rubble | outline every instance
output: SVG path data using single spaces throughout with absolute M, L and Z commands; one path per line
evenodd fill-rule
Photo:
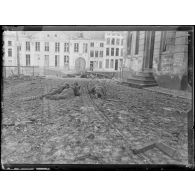
M 33 84 L 27 81 L 18 82 L 14 82 L 4 87 L 3 99 L 2 138 L 2 162 L 15 163 L 81 163 L 131 163 L 142 164 L 144 160 L 138 157 L 125 147 L 127 144 L 115 130 L 106 123 L 102 116 L 98 114 L 94 105 L 90 103 L 87 106 L 83 101 L 83 93 L 79 96 L 74 96 L 72 89 L 65 89 L 60 93 L 51 96 L 58 98 L 58 101 L 54 101 L 48 98 L 39 99 L 26 102 L 19 101 L 20 98 L 27 97 L 52 91 L 52 88 L 56 90 L 62 85 L 66 83 L 72 86 L 76 79 L 69 79 L 43 79 L 33 80 Z M 79 79 L 78 77 L 77 81 L 81 87 L 86 86 L 90 89 L 97 85 L 105 87 L 106 95 L 106 99 L 91 97 L 95 103 L 113 124 L 117 124 L 122 133 L 129 142 L 129 146 L 143 146 L 154 141 L 161 139 L 168 145 L 176 150 L 182 161 L 177 163 L 183 164 L 187 163 L 187 114 L 183 113 L 175 112 L 175 110 L 188 110 L 191 106 L 191 101 L 184 99 L 176 99 L 159 93 L 155 94 L 148 91 L 118 85 L 110 80 L 86 79 Z M 156 162 L 169 163 L 173 163 L 170 158 L 156 150 L 149 150 L 145 152 Z

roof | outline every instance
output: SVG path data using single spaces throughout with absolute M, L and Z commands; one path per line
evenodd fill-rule
M 105 33 L 109 31 L 18 31 L 19 38 L 20 37 L 35 38 L 50 39 L 54 39 L 58 38 L 62 39 L 79 40 L 83 40 L 104 41 L 105 39 Z M 9 33 L 11 34 L 15 34 L 15 31 L 13 31 Z

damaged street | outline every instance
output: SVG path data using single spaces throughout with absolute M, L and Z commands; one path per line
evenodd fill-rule
M 1 151 L 2 164 L 76 164 L 188 164 L 187 112 L 191 109 L 191 100 L 183 98 L 171 96 L 146 89 L 139 89 L 122 85 L 111 79 L 85 78 L 72 78 L 34 77 L 27 76 L 20 78 L 9 78 L 4 80 L 3 85 L 2 120 Z M 79 95 L 74 94 L 75 81 L 79 87 Z

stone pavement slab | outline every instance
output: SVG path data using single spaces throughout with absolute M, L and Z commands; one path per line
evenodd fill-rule
M 192 97 L 192 92 L 185 91 L 179 90 L 169 89 L 157 86 L 155 87 L 143 88 L 146 90 L 155 92 L 160 93 L 166 94 L 174 97 L 178 97 L 186 99 L 190 99 L 191 101 Z

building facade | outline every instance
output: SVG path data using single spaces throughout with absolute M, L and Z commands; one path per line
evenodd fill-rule
M 6 76 L 8 76 L 12 73 L 16 74 L 19 66 L 21 74 L 31 74 L 33 71 L 41 75 L 48 74 L 53 71 L 53 72 L 57 71 L 65 74 L 75 73 L 79 73 L 87 71 L 96 71 L 102 72 L 106 71 L 110 72 L 114 72 L 118 71 L 121 63 L 123 63 L 123 37 L 120 33 L 110 32 L 106 32 L 104 38 L 100 39 L 92 39 L 89 37 L 84 37 L 82 31 L 77 37 L 70 36 L 63 32 L 48 31 L 34 32 L 24 32 L 26 31 L 10 32 L 8 31 L 4 33 L 4 66 L 6 69 Z M 107 39 L 113 40 L 110 43 L 106 42 Z M 109 49 L 109 54 L 106 55 L 106 50 Z
M 122 66 L 123 66 L 124 60 L 124 39 L 123 34 L 122 34 L 118 32 L 108 32 L 106 33 L 105 34 L 106 45 L 105 48 L 106 49 L 105 52 L 106 52 L 105 57 L 105 68 L 106 70 L 115 71 L 119 71 Z
M 90 71 L 104 71 L 105 69 L 105 42 L 104 40 L 100 41 L 95 40 L 91 40 L 90 43 L 90 56 L 89 54 L 90 58 Z
M 126 63 L 128 68 L 129 74 L 129 79 L 133 82 L 139 82 L 135 75 L 145 74 L 152 75 L 159 86 L 166 87 L 174 89 L 186 89 L 187 87 L 188 56 L 188 31 L 131 31 L 127 32 L 126 41 Z M 144 78 L 138 78 L 146 84 L 146 80 L 149 80 L 154 83 L 151 78 L 151 77 L 144 80 Z

